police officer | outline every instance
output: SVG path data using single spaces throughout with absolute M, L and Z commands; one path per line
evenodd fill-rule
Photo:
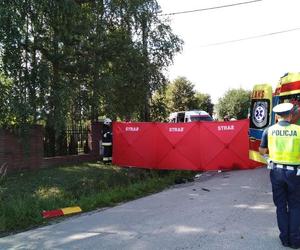
M 294 249 L 300 248 L 300 170 L 298 170 L 300 163 L 300 126 L 293 124 L 291 124 L 293 104 L 289 103 L 281 103 L 273 108 L 273 110 L 276 114 L 278 121 L 275 125 L 268 127 L 263 133 L 259 150 L 262 155 L 266 155 L 269 150 L 268 167 L 270 170 L 270 177 L 272 185 L 273 199 L 276 209 L 278 227 L 280 232 L 279 237 L 283 246 L 290 247 Z
M 106 165 L 106 163 L 110 163 L 112 160 L 112 129 L 111 125 L 112 123 L 111 119 L 107 118 L 104 121 L 102 133 L 102 137 L 103 155 L 103 161 Z

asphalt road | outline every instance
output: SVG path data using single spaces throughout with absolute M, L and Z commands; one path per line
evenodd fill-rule
M 194 182 L 177 185 L 165 191 L 110 208 L 69 218 L 59 223 L 6 237 L 0 239 L 0 249 L 86 249 L 131 250 L 143 249 L 152 250 L 159 249 L 174 250 L 197 249 L 213 250 L 228 249 L 232 250 L 279 249 L 288 249 L 282 247 L 279 240 L 268 170 L 262 169 L 214 173 L 205 173 Z

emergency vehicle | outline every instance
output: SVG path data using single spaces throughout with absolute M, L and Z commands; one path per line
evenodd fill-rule
M 262 134 L 265 128 L 275 123 L 275 115 L 272 109 L 277 104 L 285 102 L 289 102 L 294 104 L 293 112 L 293 116 L 292 123 L 300 125 L 300 114 L 299 110 L 300 104 L 300 73 L 286 73 L 280 80 L 274 92 L 272 90 L 272 86 L 268 84 L 259 84 L 254 86 L 251 96 L 250 118 L 249 131 L 249 158 L 255 161 L 266 163 L 266 160 L 260 155 L 258 150 L 261 140 Z
M 185 111 L 175 112 L 171 113 L 168 119 L 169 122 L 174 123 L 185 122 L 204 121 L 213 121 L 212 117 L 206 111 L 200 110 L 193 110 L 191 111 Z

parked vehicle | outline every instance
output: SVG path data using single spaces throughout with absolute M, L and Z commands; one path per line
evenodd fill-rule
M 266 163 L 265 159 L 260 155 L 258 150 L 261 140 L 262 134 L 265 128 L 275 123 L 275 115 L 271 108 L 280 103 L 289 102 L 294 104 L 293 120 L 292 122 L 299 125 L 300 123 L 299 115 L 300 115 L 299 109 L 300 105 L 300 73 L 288 73 L 281 78 L 274 92 L 272 90 L 272 86 L 268 84 L 259 84 L 254 86 L 251 97 L 250 117 L 249 140 L 249 158 L 259 162 Z
M 171 113 L 168 119 L 169 122 L 173 123 L 186 122 L 205 121 L 213 121 L 213 119 L 206 111 L 198 110 L 193 110 L 191 111 L 185 111 L 175 112 Z

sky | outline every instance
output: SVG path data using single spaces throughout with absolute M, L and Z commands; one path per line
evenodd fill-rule
M 299 14 L 300 0 L 263 0 L 256 2 L 229 7 L 183 14 L 168 15 L 173 32 L 184 40 L 183 51 L 175 56 L 174 64 L 168 68 L 167 75 L 171 81 L 180 76 L 184 76 L 195 85 L 195 90 L 210 95 L 213 103 L 217 103 L 219 98 L 223 96 L 230 89 L 242 88 L 250 91 L 254 84 L 268 83 L 275 87 L 281 76 L 288 72 L 300 72 L 300 21 Z M 215 7 L 245 2 L 249 2 L 251 0 L 158 0 L 163 13 L 170 13 Z M 257 36 L 262 37 L 233 42 L 227 42 Z M 270 33 L 278 33 L 273 35 Z

